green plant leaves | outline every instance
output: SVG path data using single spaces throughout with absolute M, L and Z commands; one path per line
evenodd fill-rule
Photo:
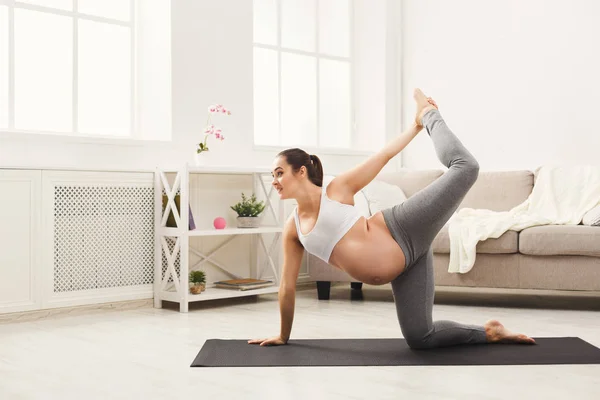
M 196 283 L 205 283 L 206 281 L 206 276 L 204 271 L 191 271 L 189 275 L 189 282 Z
M 255 217 L 264 211 L 265 205 L 263 201 L 257 202 L 256 196 L 253 193 L 249 200 L 243 192 L 242 195 L 242 201 L 230 207 L 238 214 L 238 217 Z

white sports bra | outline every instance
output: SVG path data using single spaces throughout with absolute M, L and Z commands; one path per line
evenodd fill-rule
M 297 206 L 294 211 L 294 216 L 298 237 L 303 246 L 309 253 L 313 254 L 328 263 L 331 254 L 335 246 L 339 241 L 352 227 L 361 216 L 358 209 L 352 205 L 344 204 L 328 198 L 326 191 L 326 186 L 323 186 L 322 191 L 320 207 L 316 223 L 311 231 L 305 235 L 301 232 Z

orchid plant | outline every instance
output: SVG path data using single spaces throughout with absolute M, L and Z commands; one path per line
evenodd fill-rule
M 220 104 L 209 106 L 208 111 L 208 116 L 205 129 L 204 130 L 204 140 L 198 144 L 197 153 L 201 153 L 209 150 L 207 144 L 207 140 L 210 135 L 214 135 L 215 139 L 222 141 L 225 139 L 220 128 L 215 127 L 215 125 L 211 124 L 211 116 L 214 114 L 220 114 L 231 115 L 231 112 L 222 105 Z

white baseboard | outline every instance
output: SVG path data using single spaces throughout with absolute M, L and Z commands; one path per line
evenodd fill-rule
M 0 324 L 20 322 L 26 322 L 33 321 L 50 317 L 73 316 L 73 315 L 90 314 L 96 312 L 119 311 L 153 307 L 153 299 L 134 300 L 94 304 L 81 306 L 47 309 L 31 311 L 0 314 Z

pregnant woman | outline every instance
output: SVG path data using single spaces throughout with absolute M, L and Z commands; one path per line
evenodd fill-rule
M 296 283 L 304 249 L 362 282 L 375 285 L 391 283 L 398 318 L 403 336 L 411 348 L 422 349 L 464 344 L 487 343 L 514 343 L 535 344 L 534 340 L 526 335 L 512 333 L 496 320 L 491 320 L 480 326 L 467 325 L 451 321 L 432 321 L 434 287 L 432 241 L 450 218 L 478 177 L 479 167 L 478 162 L 446 125 L 435 102 L 417 88 L 413 94 L 418 107 L 414 125 L 360 165 L 336 177 L 327 185 L 323 187 L 323 170 L 319 158 L 300 149 L 287 149 L 278 154 L 273 163 L 273 184 L 282 199 L 296 199 L 297 206 L 285 225 L 283 234 L 284 258 L 279 297 L 281 320 L 280 334 L 275 337 L 249 340 L 248 344 L 283 345 L 289 341 L 294 314 Z M 448 169 L 441 177 L 402 203 L 366 218 L 354 207 L 354 195 L 373 180 L 387 163 L 405 148 L 424 127 L 428 133 L 439 159 Z

